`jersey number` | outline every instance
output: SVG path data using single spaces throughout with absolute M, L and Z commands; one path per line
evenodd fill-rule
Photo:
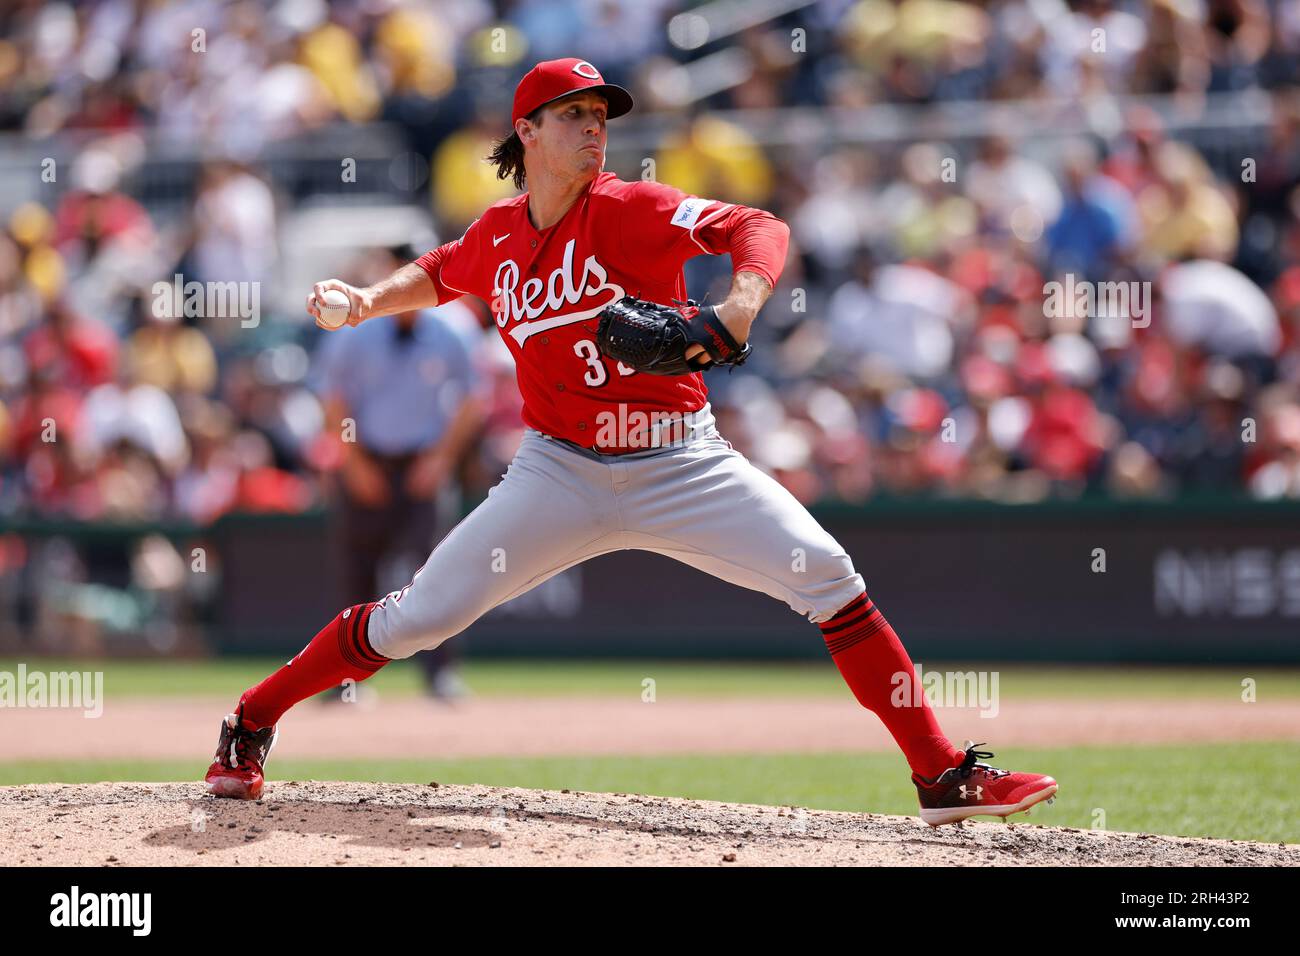
M 591 340 L 580 340 L 574 344 L 574 353 L 586 362 L 588 367 L 584 375 L 584 382 L 591 387 L 600 387 L 607 383 L 608 378 L 607 371 L 596 344 Z M 635 374 L 635 370 L 626 367 L 623 363 L 619 362 L 617 366 L 620 376 Z

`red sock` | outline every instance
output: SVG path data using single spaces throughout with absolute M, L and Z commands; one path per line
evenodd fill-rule
M 368 639 L 367 625 L 376 601 L 345 609 L 320 631 L 298 655 L 241 697 L 245 726 L 254 729 L 273 725 L 296 703 L 339 684 L 347 678 L 362 682 L 390 661 L 372 649 Z
M 833 659 L 858 701 L 878 715 L 903 751 L 912 771 L 926 777 L 934 777 L 961 762 L 963 751 L 954 747 L 942 732 L 931 708 L 922 694 L 920 706 L 913 706 L 912 694 L 906 694 L 905 706 L 896 706 L 891 699 L 898 686 L 894 674 L 909 674 L 908 688 L 915 686 L 916 676 L 911 660 L 895 632 L 865 592 L 820 626 Z

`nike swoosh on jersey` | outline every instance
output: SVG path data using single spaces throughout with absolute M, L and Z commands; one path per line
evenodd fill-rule
M 508 233 L 499 237 L 494 235 L 493 242 L 494 248 L 500 244 L 503 241 L 508 238 L 511 234 Z

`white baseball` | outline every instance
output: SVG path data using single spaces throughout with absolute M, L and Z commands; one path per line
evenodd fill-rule
M 334 289 L 330 289 L 325 291 L 318 302 L 318 308 L 321 324 L 331 329 L 337 329 L 346 324 L 351 312 L 351 303 L 349 298 L 344 292 Z

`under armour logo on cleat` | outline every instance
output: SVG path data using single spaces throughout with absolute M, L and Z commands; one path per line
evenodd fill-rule
M 965 784 L 959 786 L 962 799 L 974 796 L 977 800 L 982 798 L 982 786 L 978 786 L 972 791 L 968 790 Z

